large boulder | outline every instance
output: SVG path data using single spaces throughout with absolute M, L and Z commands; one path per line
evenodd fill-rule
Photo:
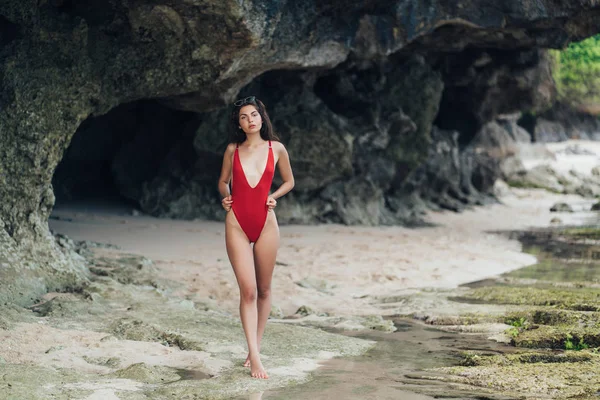
M 569 134 L 566 129 L 561 123 L 548 120 L 542 118 L 538 118 L 536 123 L 535 128 L 533 135 L 535 141 L 544 143 L 565 141 L 565 140 L 569 139 Z

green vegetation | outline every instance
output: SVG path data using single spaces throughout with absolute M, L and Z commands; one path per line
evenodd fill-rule
M 600 105 L 600 34 L 579 42 L 571 43 L 565 50 L 559 51 L 550 51 L 553 58 L 553 75 L 557 86 L 558 96 L 558 100 L 573 105 Z
M 600 227 L 580 227 L 576 228 L 565 229 L 562 234 L 572 237 L 576 239 L 585 239 L 600 240 Z
M 526 318 L 521 316 L 522 317 L 507 317 L 504 322 L 508 325 L 512 326 L 506 330 L 506 334 L 507 334 L 513 338 L 515 338 L 524 330 L 528 329 L 529 323 Z
M 454 297 L 450 297 L 451 300 L 473 303 L 504 304 L 528 306 L 549 306 L 559 309 L 565 309 L 577 311 L 600 311 L 600 289 L 592 288 L 543 288 L 523 286 L 507 287 L 509 286 L 498 286 L 496 287 L 485 287 L 477 288 L 460 296 Z
M 578 351 L 586 349 L 590 348 L 589 347 L 589 345 L 585 343 L 583 337 L 580 338 L 578 342 L 573 343 L 572 338 L 573 340 L 573 336 L 571 334 L 567 334 L 567 337 L 565 341 L 565 349 L 568 350 L 573 350 Z
M 517 318 L 508 318 L 506 322 L 507 324 L 517 328 L 526 328 L 528 324 L 527 319 L 524 317 L 519 317 Z

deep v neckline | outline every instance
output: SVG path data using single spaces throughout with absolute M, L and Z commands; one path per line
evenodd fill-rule
M 244 179 L 249 188 L 254 189 L 259 186 L 265 174 L 268 167 L 269 162 L 269 158 L 271 155 L 272 149 L 270 145 L 269 144 L 268 153 L 266 159 L 265 166 L 259 180 L 255 186 L 251 186 L 247 179 L 247 178 L 240 155 L 239 154 L 239 149 L 240 148 L 236 147 L 236 152 L 237 156 Z

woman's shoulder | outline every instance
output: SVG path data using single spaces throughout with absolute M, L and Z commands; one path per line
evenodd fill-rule
M 281 142 L 277 141 L 273 140 L 275 141 L 272 141 L 272 147 L 277 151 L 285 150 L 285 146 Z
M 226 153 L 232 153 L 235 149 L 237 144 L 234 142 L 228 144 L 226 149 Z

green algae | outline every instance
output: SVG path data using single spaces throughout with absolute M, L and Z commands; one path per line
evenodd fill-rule
M 93 357 L 85 356 L 85 355 L 81 357 L 88 363 L 102 366 L 113 367 L 118 367 L 120 364 L 120 359 L 117 357 Z
M 422 315 L 412 314 L 410 317 L 422 320 L 426 324 L 434 326 L 468 326 L 504 322 L 504 314 L 500 315 L 496 315 L 491 313 L 479 312 L 465 312 L 458 315 Z
M 548 363 L 574 363 L 592 361 L 599 361 L 598 356 L 588 352 L 584 353 L 580 352 L 568 352 L 564 353 L 546 352 L 529 352 L 517 354 L 510 354 L 490 355 L 480 354 L 473 351 L 463 353 L 463 358 L 460 363 L 461 366 L 493 366 L 491 365 L 503 366 L 521 364 Z
M 571 289 L 547 289 L 532 287 L 517 287 L 501 286 L 495 287 L 494 286 L 477 288 L 468 293 L 458 297 L 454 297 L 455 301 L 480 302 L 514 305 L 539 306 L 551 306 L 559 308 L 580 311 L 600 311 L 600 289 L 587 288 Z
M 560 194 L 561 192 L 551 187 L 540 184 L 524 179 L 518 180 L 520 179 L 508 179 L 507 184 L 511 187 L 515 188 L 530 189 L 544 189 L 550 192 Z
M 513 338 L 513 344 L 518 347 L 537 348 L 566 349 L 575 349 L 570 347 L 577 347 L 577 345 L 583 346 L 584 344 L 588 347 L 600 347 L 600 326 L 593 328 L 570 325 L 549 326 L 545 325 L 540 325 L 533 329 L 529 329 L 525 330 Z M 571 346 L 566 344 L 571 342 Z
M 600 241 L 600 228 L 596 226 L 590 226 L 586 227 L 568 228 L 560 232 L 564 235 L 570 237 L 577 239 L 589 239 L 596 240 Z
M 436 368 L 435 371 L 446 374 L 444 380 L 448 382 L 467 384 L 491 390 L 495 393 L 502 393 L 506 395 L 513 395 L 518 398 L 572 398 L 578 396 L 588 396 L 596 394 L 600 388 L 600 376 L 597 372 L 600 368 L 600 361 L 597 355 L 590 354 L 578 356 L 570 355 L 564 358 L 530 354 L 520 357 L 493 357 L 488 359 L 484 356 L 479 357 L 483 361 L 477 361 L 483 365 Z
M 569 310 L 562 310 L 550 308 L 532 308 L 525 310 L 514 310 L 507 313 L 504 317 L 502 321 L 508 325 L 513 325 L 512 321 L 523 320 L 531 324 L 554 325 L 562 325 L 587 326 L 591 327 L 600 325 L 600 313 L 596 312 L 577 312 Z
M 545 284 L 562 283 L 570 283 L 579 284 L 583 286 L 590 286 L 591 284 L 600 282 L 600 269 L 595 264 L 587 262 L 568 262 L 568 268 L 565 268 L 565 260 L 547 259 L 541 259 L 537 264 L 513 271 L 504 275 L 505 277 L 510 278 L 509 282 L 517 282 L 525 279 L 534 280 L 539 283 Z
M 166 383 L 178 381 L 181 377 L 174 368 L 156 365 L 147 365 L 143 363 L 135 363 L 123 369 L 116 371 L 109 375 L 118 378 L 130 379 L 139 382 L 154 384 Z
M 83 374 L 79 374 L 75 371 L 67 370 L 57 370 L 33 365 L 19 364 L 1 364 L 0 371 L 2 375 L 2 383 L 0 386 L 0 398 L 5 399 L 18 400 L 41 399 L 53 398 L 54 399 L 65 399 L 72 398 L 65 395 L 61 395 L 61 390 L 58 386 L 68 383 L 72 383 L 84 378 Z M 92 393 L 88 391 L 75 391 L 71 394 L 80 396 Z
M 189 350 L 204 351 L 204 344 L 185 337 L 179 334 L 163 330 L 137 319 L 124 318 L 115 322 L 111 327 L 111 331 L 116 338 L 128 340 L 158 342 L 166 346 L 175 346 L 183 350 Z

